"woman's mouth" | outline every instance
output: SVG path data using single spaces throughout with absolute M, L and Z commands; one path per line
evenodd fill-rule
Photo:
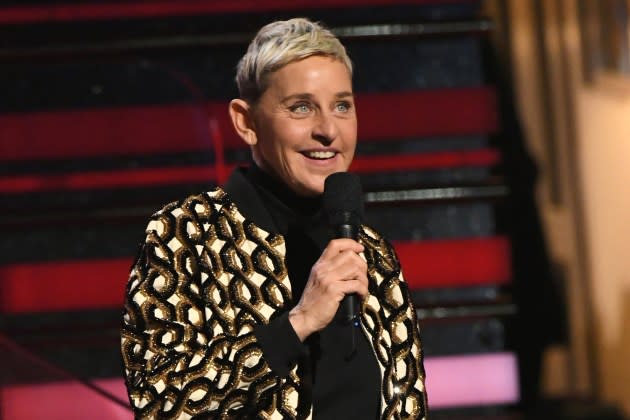
M 325 160 L 330 159 L 336 156 L 337 153 L 333 151 L 307 151 L 302 154 L 311 159 L 321 160 Z

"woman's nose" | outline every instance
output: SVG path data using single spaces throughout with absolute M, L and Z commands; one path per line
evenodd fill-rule
M 319 115 L 313 128 L 313 138 L 325 144 L 329 144 L 333 142 L 338 135 L 338 129 L 337 124 L 333 116 L 327 113 L 323 113 Z

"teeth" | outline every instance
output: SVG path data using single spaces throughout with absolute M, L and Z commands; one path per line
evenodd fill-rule
M 335 152 L 329 151 L 314 151 L 312 152 L 308 152 L 304 153 L 310 158 L 317 159 L 329 159 L 335 156 Z

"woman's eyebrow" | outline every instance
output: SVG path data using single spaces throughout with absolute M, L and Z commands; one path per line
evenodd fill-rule
M 345 91 L 335 94 L 336 99 L 337 98 L 341 98 L 352 97 L 354 96 L 353 92 L 349 91 Z
M 287 96 L 282 99 L 282 102 L 287 102 L 296 99 L 308 100 L 312 100 L 313 99 L 313 95 L 308 93 L 295 93 L 297 94 L 292 94 Z
M 282 102 L 286 102 L 297 99 L 308 100 L 314 100 L 314 95 L 307 93 L 296 93 L 287 96 L 282 99 Z M 337 93 L 334 95 L 336 99 L 340 99 L 345 98 L 352 97 L 354 96 L 353 92 L 349 91 L 343 91 Z

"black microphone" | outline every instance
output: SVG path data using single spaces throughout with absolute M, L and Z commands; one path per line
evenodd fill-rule
M 323 206 L 330 225 L 334 230 L 335 238 L 348 238 L 357 240 L 359 230 L 364 214 L 363 193 L 358 175 L 345 172 L 338 172 L 328 176 L 325 181 L 323 200 Z M 345 296 L 337 313 L 337 319 L 344 324 L 351 324 L 358 318 L 359 310 L 357 293 L 353 293 Z

